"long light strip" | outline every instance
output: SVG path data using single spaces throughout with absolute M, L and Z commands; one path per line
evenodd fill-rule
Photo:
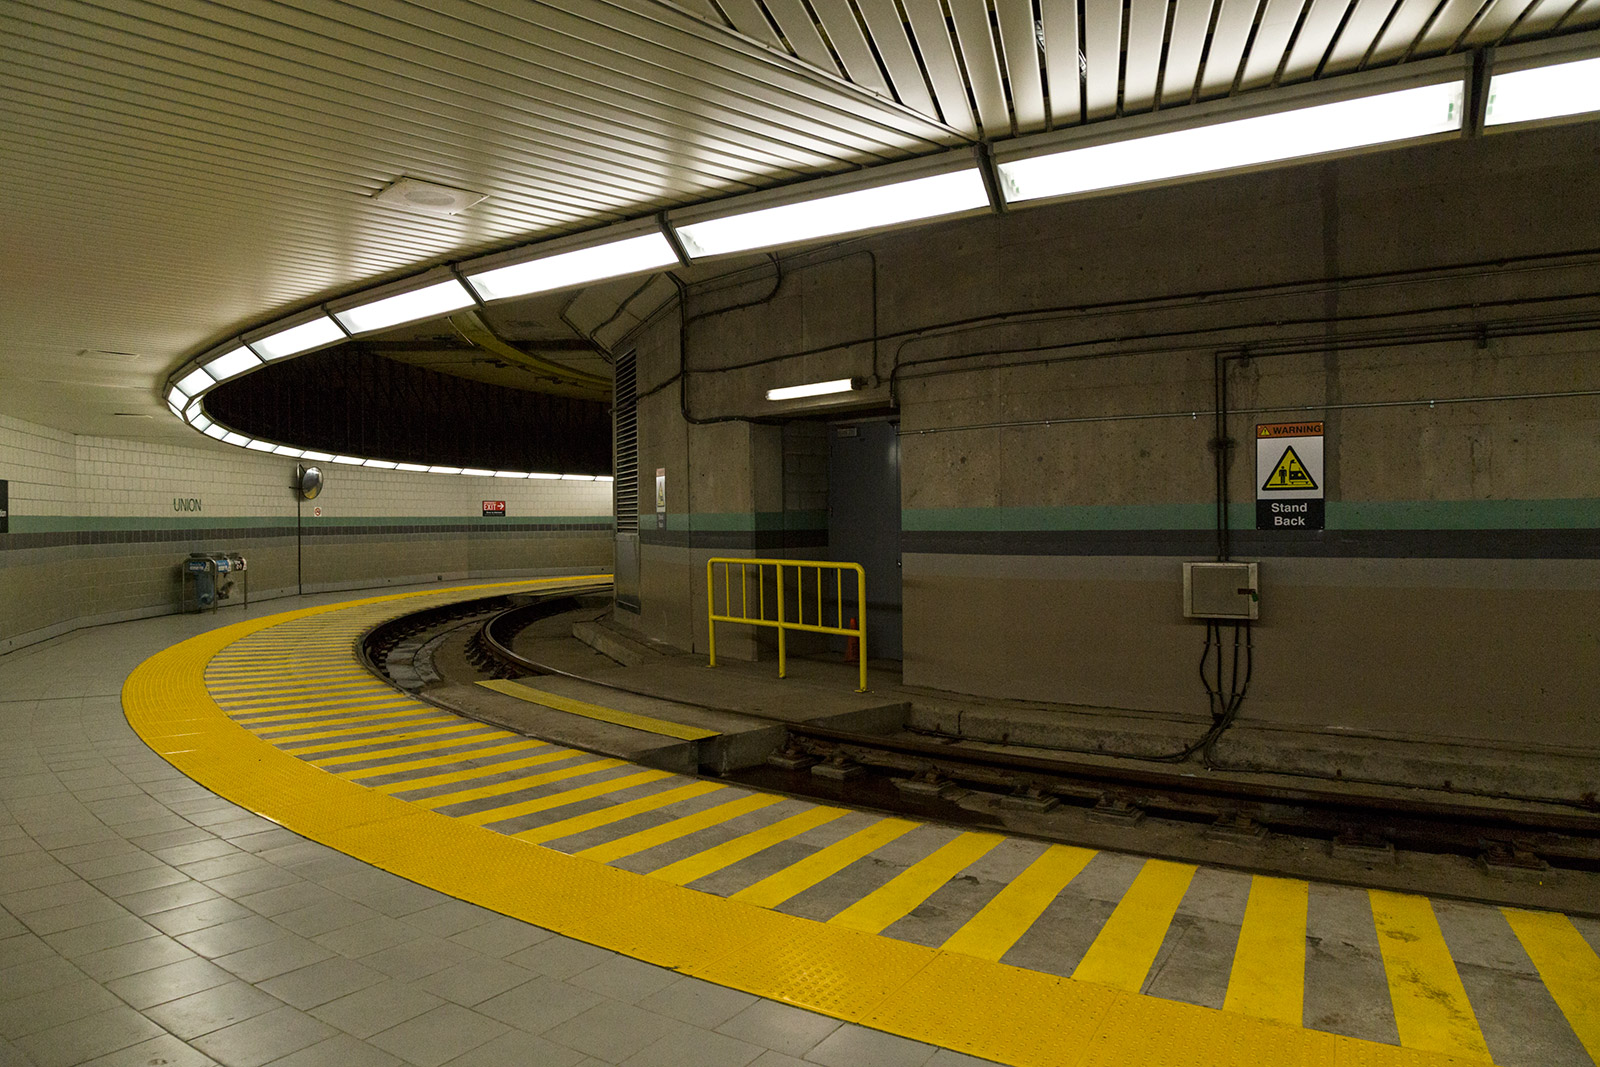
M 465 275 L 468 281 L 484 301 L 527 295 L 655 270 L 678 264 L 677 256 L 664 235 L 656 232 Z
M 431 286 L 383 298 L 333 313 L 334 317 L 351 333 L 371 332 L 414 321 L 435 317 L 470 306 L 474 303 L 472 296 L 460 282 L 454 279 L 448 279 Z
M 925 177 L 682 225 L 673 227 L 691 258 L 714 256 L 824 238 L 984 208 L 990 203 L 980 173 L 975 167 L 944 174 Z
M 1492 126 L 1600 111 L 1600 57 L 1495 74 L 1491 78 L 1485 125 Z
M 177 387 L 191 397 L 198 395 L 211 387 L 215 382 L 211 375 L 202 369 L 197 369 L 176 383 Z
M 249 348 L 241 346 L 205 364 L 203 369 L 213 378 L 219 382 L 259 366 L 263 363 Z
M 766 391 L 765 396 L 768 401 L 777 401 L 802 398 L 848 392 L 856 388 L 855 379 L 843 379 L 770 389 Z
M 1463 83 L 1452 81 L 1287 111 L 1009 161 L 997 164 L 1008 203 L 1128 186 L 1336 152 L 1460 130 L 1462 119 Z
M 277 332 L 257 341 L 247 342 L 248 346 L 264 360 L 269 361 L 299 354 L 343 339 L 345 334 L 333 320 L 323 316 L 293 327 Z

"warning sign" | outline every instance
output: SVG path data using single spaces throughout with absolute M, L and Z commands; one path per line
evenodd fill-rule
M 1256 427 L 1256 475 L 1257 529 L 1319 530 L 1324 528 L 1324 423 L 1313 422 L 1261 424 Z

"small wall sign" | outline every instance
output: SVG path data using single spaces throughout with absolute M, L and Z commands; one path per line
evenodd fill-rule
M 666 479 L 666 468 L 657 468 L 655 474 L 655 485 L 657 525 L 657 529 L 665 529 L 666 500 L 667 496 Z
M 1317 422 L 1257 424 L 1256 483 L 1257 529 L 1320 530 L 1324 528 L 1325 500 L 1324 451 L 1324 423 Z
M 0 480 L 0 534 L 8 533 L 8 480 Z
M 502 500 L 500 501 L 482 501 L 483 517 L 506 517 L 506 502 Z

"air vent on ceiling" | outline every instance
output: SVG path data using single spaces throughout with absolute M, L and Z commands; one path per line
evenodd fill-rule
M 461 212 L 485 199 L 486 194 L 444 186 L 409 178 L 401 178 L 377 193 L 374 199 L 379 203 L 398 209 L 434 215 L 447 216 Z

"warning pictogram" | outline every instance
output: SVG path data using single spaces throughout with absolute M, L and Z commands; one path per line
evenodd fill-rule
M 1288 446 L 1268 477 L 1261 487 L 1263 491 L 1295 491 L 1318 490 L 1318 484 L 1296 452 L 1293 446 Z

